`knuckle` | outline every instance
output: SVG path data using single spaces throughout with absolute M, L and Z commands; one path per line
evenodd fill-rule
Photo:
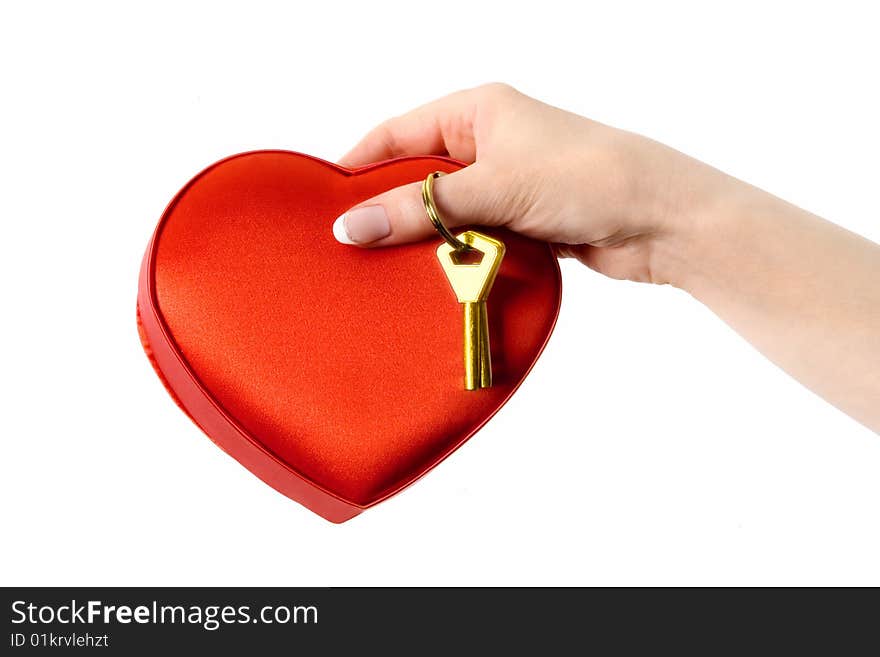
M 486 223 L 494 225 L 519 225 L 528 217 L 534 213 L 535 200 L 532 182 L 527 175 L 504 168 L 484 164 L 480 176 L 473 182 L 480 186 L 471 190 L 466 196 L 469 201 L 469 211 L 480 218 Z
M 396 131 L 397 119 L 393 118 L 385 121 L 379 125 L 373 130 L 372 137 L 384 147 L 384 148 L 395 157 L 400 151 L 396 136 Z
M 520 94 L 513 86 L 503 82 L 491 82 L 478 87 L 478 91 L 482 97 L 488 100 L 502 101 L 510 99 Z

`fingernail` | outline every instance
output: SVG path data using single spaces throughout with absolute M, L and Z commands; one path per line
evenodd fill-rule
M 365 244 L 373 242 L 388 236 L 392 230 L 386 213 L 382 205 L 373 205 L 353 209 L 337 218 L 333 225 L 333 233 L 338 242 L 345 244 Z

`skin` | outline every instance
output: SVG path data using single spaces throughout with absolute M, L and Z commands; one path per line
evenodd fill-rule
M 448 155 L 472 165 L 435 181 L 435 200 L 448 227 L 477 224 L 499 226 L 553 243 L 560 257 L 571 257 L 612 278 L 677 286 L 702 302 L 775 363 L 826 400 L 880 434 L 880 249 L 879 245 L 659 143 L 541 103 L 503 84 L 492 84 L 450 95 L 381 124 L 339 162 L 352 168 L 393 157 L 420 154 Z M 365 247 L 379 247 L 428 238 L 434 234 L 421 200 L 419 183 L 399 187 L 360 204 L 338 219 L 334 231 L 339 240 Z

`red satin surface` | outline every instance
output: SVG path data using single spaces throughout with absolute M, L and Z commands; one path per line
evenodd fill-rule
M 269 483 L 327 517 L 335 515 L 318 507 L 307 487 L 357 508 L 367 507 L 411 483 L 461 444 L 498 410 L 526 376 L 553 329 L 561 293 L 558 267 L 549 246 L 505 231 L 483 230 L 504 240 L 508 250 L 488 303 L 495 386 L 474 393 L 463 390 L 462 312 L 434 255 L 440 238 L 401 247 L 368 250 L 337 244 L 330 231 L 334 219 L 349 207 L 388 188 L 422 179 L 433 170 L 454 171 L 460 164 L 437 157 L 401 158 L 352 172 L 308 156 L 282 151 L 263 151 L 231 157 L 200 173 L 173 201 L 160 222 L 146 258 L 139 303 L 140 313 L 151 312 L 145 338 L 158 353 L 158 340 L 165 356 L 155 365 L 195 421 L 228 452 Z M 259 448 L 245 455 L 239 444 L 218 438 L 214 414 L 231 422 L 242 437 Z M 174 381 L 195 380 L 183 391 Z M 287 476 L 299 479 L 288 487 L 282 480 Z

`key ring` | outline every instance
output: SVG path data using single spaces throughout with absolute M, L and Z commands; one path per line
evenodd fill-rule
M 426 212 L 433 226 L 448 244 L 457 252 L 469 251 L 473 248 L 454 236 L 447 228 L 440 217 L 433 195 L 433 181 L 436 178 L 446 174 L 440 171 L 435 171 L 427 176 L 422 185 L 422 198 Z

